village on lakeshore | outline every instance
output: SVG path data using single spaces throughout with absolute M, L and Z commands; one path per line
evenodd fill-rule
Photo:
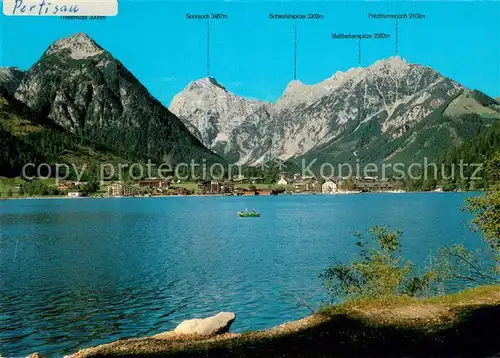
M 248 196 L 261 195 L 323 194 L 351 194 L 365 192 L 404 192 L 402 183 L 391 179 L 379 179 L 371 177 L 359 178 L 341 178 L 323 179 L 310 176 L 303 176 L 297 173 L 292 175 L 281 172 L 273 183 L 266 183 L 263 177 L 246 177 L 242 175 L 232 177 L 231 180 L 182 181 L 171 177 L 161 179 L 157 178 L 151 178 L 135 181 L 111 181 L 100 183 L 96 181 L 92 183 L 85 181 L 64 181 L 57 183 L 53 180 L 46 180 L 37 184 L 37 189 L 33 191 L 28 190 L 26 185 L 34 182 L 24 182 L 20 179 L 13 182 L 8 190 L 2 189 L 2 197 L 62 196 L 67 197 L 143 197 L 205 195 Z

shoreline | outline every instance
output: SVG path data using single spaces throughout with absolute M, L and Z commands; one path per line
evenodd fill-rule
M 62 199 L 74 200 L 81 199 L 115 199 L 132 198 L 136 199 L 157 198 L 186 197 L 266 197 L 277 196 L 275 197 L 284 196 L 286 197 L 291 196 L 337 196 L 348 195 L 371 194 L 447 194 L 470 193 L 479 193 L 483 191 L 478 190 L 476 191 L 384 191 L 362 192 L 353 191 L 347 192 L 323 193 L 296 193 L 272 195 L 236 195 L 214 194 L 193 194 L 187 195 L 183 194 L 175 195 L 136 196 L 82 196 L 78 197 L 60 196 L 48 196 L 14 197 L 0 198 L 0 201 L 5 200 L 38 200 L 49 199 L 47 200 Z
M 114 356 L 135 356 L 204 357 L 208 356 L 229 357 L 280 357 L 293 355 L 303 357 L 323 357 L 335 352 L 340 356 L 360 356 L 373 355 L 374 349 L 383 356 L 395 354 L 389 341 L 400 341 L 398 352 L 402 356 L 432 356 L 436 355 L 455 356 L 457 352 L 469 352 L 476 356 L 488 356 L 497 352 L 495 329 L 500 312 L 500 285 L 485 285 L 467 289 L 459 293 L 420 299 L 403 296 L 393 296 L 370 300 L 360 300 L 327 307 L 301 319 L 284 323 L 269 329 L 248 331 L 243 333 L 226 333 L 211 335 L 182 334 L 172 331 L 166 331 L 147 337 L 123 339 L 83 349 L 64 357 L 71 358 Z M 463 337 L 475 337 L 472 341 Z

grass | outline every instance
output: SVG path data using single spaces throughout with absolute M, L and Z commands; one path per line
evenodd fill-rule
M 21 137 L 30 133 L 37 132 L 41 130 L 41 126 L 33 123 L 27 119 L 21 117 L 4 110 L 0 106 L 0 127 L 2 127 L 13 135 L 17 137 Z M 0 104 L 5 106 L 6 102 L 3 98 Z
M 472 113 L 476 113 L 485 118 L 489 118 L 500 119 L 500 113 L 490 108 L 482 106 L 479 102 L 474 99 L 470 94 L 461 94 L 458 98 L 453 101 L 444 112 L 445 115 L 450 117 L 455 118 L 465 114 Z
M 177 187 L 178 187 L 190 190 L 198 190 L 198 183 L 194 182 L 186 182 L 184 183 L 172 183 L 172 186 Z
M 0 177 L 0 196 L 6 198 L 7 194 L 10 189 L 12 191 L 14 196 L 17 196 L 18 190 L 18 186 L 25 182 L 24 181 L 24 180 L 20 178 L 8 178 Z
M 19 186 L 23 184 L 26 181 L 20 177 L 10 178 L 0 177 L 0 197 L 6 198 L 9 190 L 12 190 L 14 196 L 18 196 Z M 41 179 L 40 182 L 46 185 L 55 185 L 55 178 L 50 178 L 46 179 Z
M 71 357 L 134 356 L 204 357 L 322 357 L 345 356 L 493 356 L 500 351 L 497 334 L 498 323 L 500 319 L 500 286 L 482 286 L 452 295 L 421 300 L 408 297 L 387 297 L 375 300 L 362 300 L 325 308 L 311 316 L 267 330 L 247 332 L 242 334 L 228 333 L 211 337 L 185 336 L 167 332 L 146 338 L 124 340 L 81 351 Z

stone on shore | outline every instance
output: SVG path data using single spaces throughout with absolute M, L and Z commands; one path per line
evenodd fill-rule
M 43 358 L 43 357 L 40 353 L 36 352 L 34 353 L 33 353 L 26 358 Z
M 197 318 L 184 321 L 177 326 L 174 331 L 175 333 L 184 334 L 212 335 L 228 332 L 231 325 L 235 319 L 235 313 L 229 312 L 221 312 L 217 314 L 217 315 L 202 319 Z

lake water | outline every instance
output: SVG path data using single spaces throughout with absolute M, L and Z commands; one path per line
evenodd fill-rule
M 405 194 L 303 195 L 268 197 L 198 197 L 18 200 L 0 201 L 0 354 L 4 356 L 22 356 L 37 351 L 49 356 L 60 356 L 87 347 L 113 341 L 120 338 L 146 336 L 172 329 L 184 319 L 207 316 L 222 311 L 234 311 L 238 316 L 231 329 L 238 332 L 253 329 L 263 329 L 306 316 L 309 312 L 296 304 L 302 299 L 317 308 L 325 298 L 318 275 L 332 263 L 334 258 L 346 260 L 353 256 L 354 231 L 367 229 L 377 224 L 403 230 L 403 249 L 414 262 L 422 265 L 430 250 L 455 242 L 471 247 L 479 246 L 480 238 L 467 227 L 472 217 L 459 210 L 468 194 L 446 193 L 409 193 Z M 247 208 L 260 210 L 261 218 L 238 218 L 235 212 Z

